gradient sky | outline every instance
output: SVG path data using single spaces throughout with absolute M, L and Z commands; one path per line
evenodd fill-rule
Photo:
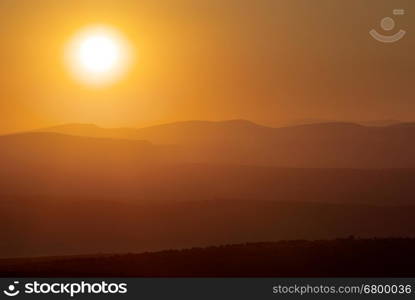
M 143 0 L 81 0 L 62 1 L 50 0 L 25 1 L 1 0 L 0 5 L 0 88 L 0 133 L 29 129 L 70 122 L 86 122 L 110 127 L 147 125 L 194 119 L 217 120 L 241 118 L 268 125 L 276 125 L 307 119 L 358 121 L 388 119 L 415 120 L 415 17 L 415 2 L 411 0 L 248 0 L 188 0 Z M 65 46 L 73 35 L 83 28 L 97 23 L 114 27 L 125 35 L 135 48 L 137 61 L 130 73 L 114 85 L 97 88 L 84 86 L 72 78 L 64 63 L 63 55 Z M 394 17 L 398 27 L 409 31 L 404 39 L 394 44 L 382 44 L 369 37 L 368 31 L 374 27 L 380 31 L 379 22 L 385 16 Z M 406 16 L 392 16 L 393 8 L 405 8 Z

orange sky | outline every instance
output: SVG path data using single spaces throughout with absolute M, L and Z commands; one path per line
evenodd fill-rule
M 415 106 L 413 76 L 415 70 L 414 13 L 415 3 L 410 0 L 356 0 L 350 1 L 330 0 L 261 0 L 257 1 L 239 0 L 186 1 L 182 0 L 139 1 L 129 0 L 108 1 L 102 0 L 63 1 L 49 0 L 28 1 L 2 0 L 0 4 L 0 25 L 1 31 L 0 68 L 0 133 L 29 129 L 70 122 L 95 123 L 104 126 L 137 126 L 193 119 L 217 120 L 242 118 L 269 125 L 274 125 L 304 119 L 345 120 L 356 121 L 386 119 L 415 120 Z M 106 24 L 122 32 L 135 48 L 137 60 L 135 65 L 123 79 L 113 85 L 97 88 L 86 86 L 74 80 L 64 63 L 63 54 L 65 45 L 75 33 L 85 27 L 95 23 Z M 395 17 L 398 26 L 408 31 L 407 37 L 395 44 L 381 44 L 369 38 L 368 30 L 379 27 L 380 18 L 391 16 L 393 8 L 406 8 L 407 15 Z

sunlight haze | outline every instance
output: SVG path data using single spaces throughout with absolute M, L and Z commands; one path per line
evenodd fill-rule
M 409 12 L 414 6 L 413 1 L 327 1 L 319 0 L 318 4 L 308 0 L 286 1 L 212 1 L 164 0 L 157 4 L 152 1 L 55 1 L 51 0 L 27 1 L 23 6 L 20 1 L 6 0 L 0 2 L 1 45 L 0 58 L 3 67 L 0 73 L 2 122 L 0 128 L 1 133 L 32 129 L 66 123 L 92 123 L 107 127 L 136 127 L 188 120 L 216 120 L 245 119 L 269 126 L 279 126 L 310 119 L 331 121 L 414 120 L 415 103 L 413 99 L 414 34 L 409 34 L 415 20 L 408 14 L 396 18 L 396 28 L 406 29 L 409 33 L 399 43 L 385 46 L 373 40 L 367 32 L 372 28 L 378 28 L 382 17 L 389 16 L 393 9 L 403 7 Z M 69 44 L 79 42 L 70 63 L 63 58 Z M 97 25 L 106 27 L 104 35 L 89 32 Z M 97 47 L 102 50 L 98 56 L 94 54 Z M 131 49 L 131 57 L 125 54 Z

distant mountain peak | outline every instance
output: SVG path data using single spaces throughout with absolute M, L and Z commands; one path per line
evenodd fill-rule
M 415 128 L 415 122 L 401 122 L 403 123 L 394 124 L 389 126 L 389 127 L 396 128 Z
M 219 121 L 217 122 L 222 123 L 228 123 L 243 124 L 259 126 L 258 124 L 248 120 L 244 119 L 229 119 L 231 120 Z
M 67 124 L 62 124 L 50 127 L 39 129 L 42 130 L 46 129 L 48 130 L 52 129 L 69 128 L 83 128 L 81 129 L 87 128 L 91 128 L 98 129 L 102 127 L 92 123 L 65 123 Z
M 389 119 L 384 119 L 380 120 L 376 120 L 366 121 L 359 122 L 359 124 L 367 126 L 378 127 L 384 127 L 397 125 L 404 122 L 399 120 Z
M 169 129 L 175 130 L 182 129 L 213 129 L 217 130 L 223 128 L 233 129 L 260 128 L 272 128 L 257 124 L 251 121 L 242 119 L 232 119 L 230 120 L 216 121 L 198 120 L 178 121 L 178 122 L 156 125 L 137 129 L 138 131 L 143 130 Z
M 323 128 L 332 129 L 351 129 L 355 128 L 357 129 L 366 127 L 368 126 L 361 125 L 356 123 L 348 122 L 326 122 L 324 123 L 320 123 L 308 124 L 300 125 L 285 127 L 286 128 L 302 128 L 321 129 L 325 129 Z

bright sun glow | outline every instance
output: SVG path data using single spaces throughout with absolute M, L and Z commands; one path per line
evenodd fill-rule
M 126 40 L 114 29 L 102 26 L 95 26 L 84 29 L 73 38 L 69 44 L 66 54 L 68 64 L 77 79 L 89 84 L 98 85 L 110 83 L 119 79 L 125 72 L 131 64 L 131 53 L 130 48 Z

